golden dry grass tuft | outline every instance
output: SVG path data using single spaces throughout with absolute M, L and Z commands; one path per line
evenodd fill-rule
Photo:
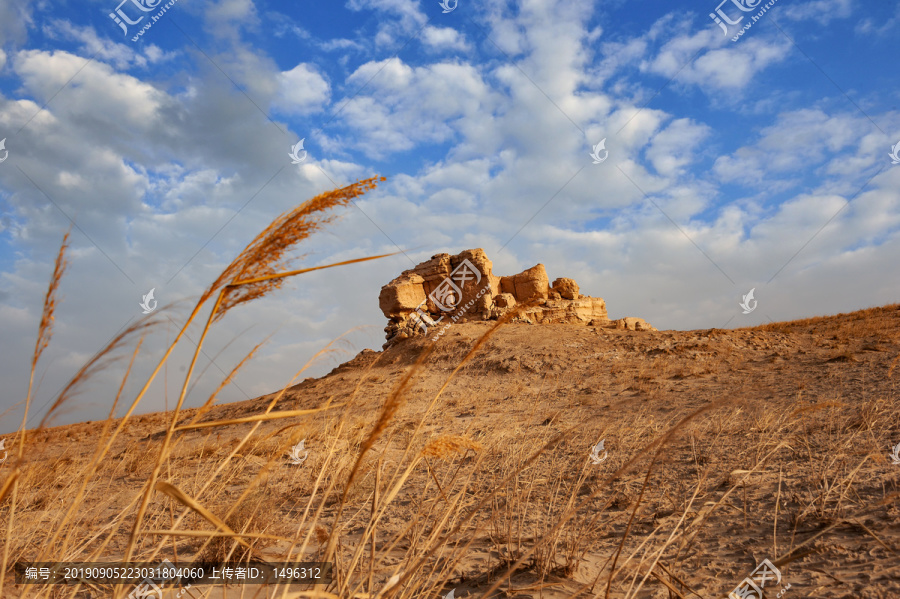
M 442 435 L 429 441 L 422 450 L 422 455 L 427 457 L 444 458 L 459 453 L 465 453 L 469 450 L 476 452 L 483 450 L 483 446 L 478 442 L 459 435 Z

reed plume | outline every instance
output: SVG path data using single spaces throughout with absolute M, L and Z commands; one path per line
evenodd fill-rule
M 375 176 L 319 195 L 278 217 L 252 241 L 225 269 L 200 298 L 195 308 L 138 396 L 137 401 L 144 395 L 161 367 L 208 299 L 218 292 L 217 298 L 198 341 L 189 366 L 161 448 L 151 475 L 145 486 L 125 553 L 125 561 L 131 558 L 144 516 L 163 464 L 169 452 L 177 421 L 184 402 L 191 377 L 206 336 L 212 324 L 237 305 L 259 298 L 280 287 L 285 278 L 311 271 L 380 258 L 391 254 L 365 257 L 333 264 L 293 271 L 279 272 L 290 261 L 285 258 L 286 252 L 336 218 L 323 213 L 333 208 L 345 206 L 355 198 L 376 187 L 378 182 L 387 179 Z
M 18 479 L 21 473 L 20 468 L 24 451 L 28 414 L 33 391 L 34 378 L 36 366 L 43 351 L 47 347 L 52 336 L 52 324 L 55 319 L 54 315 L 58 288 L 67 264 L 65 257 L 65 252 L 68 246 L 67 242 L 70 231 L 67 231 L 63 238 L 55 263 L 53 273 L 45 297 L 41 320 L 31 364 L 28 390 L 26 396 L 22 422 L 19 433 L 16 467 L 13 472 L 4 483 L 0 492 L 0 501 L 7 493 L 12 492 L 10 514 L 0 570 L 0 592 L 4 588 L 5 576 L 9 554 L 9 541 L 13 529 L 18 489 Z
M 35 367 L 43 351 L 49 344 L 52 334 L 52 324 L 55 319 L 54 315 L 56 304 L 56 296 L 58 287 L 66 268 L 65 252 L 68 246 L 67 242 L 69 235 L 68 231 L 64 236 L 55 262 L 54 271 L 45 298 L 44 306 L 37 340 L 32 362 L 32 368 Z
M 291 260 L 284 255 L 293 247 L 334 220 L 335 215 L 323 215 L 330 209 L 345 206 L 355 198 L 376 187 L 379 180 L 384 181 L 386 177 L 372 177 L 347 186 L 320 194 L 278 217 L 251 242 L 220 275 L 201 298 L 201 304 L 218 290 L 224 287 L 222 298 L 212 320 L 218 320 L 236 305 L 261 297 L 280 287 L 286 277 L 293 273 L 285 271 Z

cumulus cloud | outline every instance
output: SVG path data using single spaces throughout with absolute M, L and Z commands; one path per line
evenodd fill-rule
M 217 37 L 230 39 L 235 44 L 239 43 L 240 31 L 244 29 L 255 30 L 258 26 L 260 21 L 254 0 L 212 0 L 204 6 L 205 14 L 205 24 L 208 31 Z
M 684 118 L 675 120 L 657 134 L 653 136 L 645 154 L 658 173 L 665 176 L 675 176 L 683 172 L 684 168 L 693 162 L 698 146 L 712 134 L 711 130 L 708 126 L 696 123 Z
M 350 10 L 359 11 L 376 11 L 383 14 L 386 18 L 379 19 L 378 29 L 374 39 L 376 47 L 393 47 L 404 44 L 420 29 L 426 24 L 427 18 L 419 8 L 419 3 L 412 0 L 351 0 L 346 4 Z
M 368 153 L 377 155 L 410 149 L 415 143 L 426 142 L 440 143 L 451 139 L 460 125 L 460 118 L 473 117 L 491 100 L 488 88 L 476 69 L 468 65 L 444 62 L 422 67 L 411 67 L 398 59 L 389 59 L 382 61 L 365 63 L 355 70 L 346 81 L 354 89 L 365 87 L 365 93 L 354 98 L 342 111 L 342 120 L 358 134 L 353 143 Z
M 776 40 L 754 38 L 742 40 L 740 45 L 733 45 L 720 48 L 714 47 L 721 42 L 715 32 L 707 28 L 697 33 L 680 35 L 666 42 L 655 56 L 643 62 L 641 70 L 676 79 L 680 82 L 693 84 L 712 93 L 736 91 L 747 87 L 759 73 L 771 66 L 787 59 L 791 50 L 791 43 L 783 38 Z
M 293 68 L 280 74 L 278 93 L 274 101 L 275 107 L 286 113 L 303 114 L 318 110 L 330 99 L 331 88 L 327 80 L 316 70 L 315 66 L 307 63 L 300 63 Z
M 99 36 L 93 27 L 87 26 L 79 26 L 63 19 L 53 19 L 43 27 L 44 34 L 51 39 L 62 39 L 80 42 L 79 52 L 84 55 L 92 56 L 96 59 L 109 63 L 117 69 L 123 70 L 133 66 L 142 67 L 172 59 L 177 56 L 177 52 L 164 52 L 157 45 L 149 44 L 142 48 L 142 53 L 137 51 L 134 46 L 123 43 L 115 42 L 108 38 Z
M 49 52 L 37 50 L 24 50 L 17 53 L 14 60 L 14 69 L 30 93 L 45 101 L 59 93 L 65 94 L 66 102 L 59 104 L 59 112 L 72 117 L 76 115 L 95 112 L 106 115 L 108 119 L 139 127 L 149 122 L 160 107 L 164 95 L 151 85 L 132 76 L 117 74 L 110 66 L 62 51 Z M 77 73 L 79 77 L 79 86 L 65 86 Z
M 439 28 L 439 27 L 426 26 L 422 32 L 422 40 L 426 45 L 435 50 L 446 51 L 454 50 L 461 51 L 465 51 L 469 49 L 469 45 L 466 41 L 464 35 L 454 28 L 446 27 Z
M 714 166 L 715 173 L 725 182 L 738 182 L 745 185 L 765 187 L 773 185 L 772 174 L 789 175 L 820 164 L 832 157 L 842 162 L 847 160 L 846 150 L 860 147 L 859 129 L 865 126 L 866 120 L 863 115 L 840 114 L 831 115 L 820 109 L 802 109 L 780 113 L 776 123 L 761 130 L 759 139 L 753 144 L 739 148 L 731 154 L 719 157 Z M 872 156 L 868 156 L 866 161 L 870 164 Z

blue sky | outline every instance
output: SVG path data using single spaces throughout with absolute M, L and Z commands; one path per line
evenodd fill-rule
M 385 322 L 377 303 L 379 289 L 403 270 L 437 253 L 484 247 L 498 274 L 511 274 L 544 262 L 551 277 L 575 277 L 585 294 L 606 298 L 611 317 L 642 316 L 661 329 L 738 327 L 900 302 L 900 168 L 889 155 L 900 139 L 900 64 L 896 59 L 900 6 L 854 0 L 778 0 L 765 10 L 761 0 L 695 2 L 449 1 L 446 14 L 437 0 L 354 0 L 330 3 L 178 0 L 132 41 L 166 2 L 111 2 L 39 2 L 12 0 L 0 4 L 0 136 L 8 153 L 0 164 L 0 331 L 3 347 L 0 433 L 16 428 L 44 292 L 62 234 L 75 222 L 53 340 L 39 367 L 34 419 L 82 364 L 125 326 L 141 317 L 140 297 L 155 288 L 159 327 L 146 338 L 126 393 L 135 394 L 199 294 L 252 237 L 277 215 L 319 192 L 380 173 L 389 179 L 342 214 L 335 224 L 299 249 L 307 266 L 404 249 L 392 259 L 304 276 L 269 298 L 235 309 L 211 333 L 187 406 L 198 405 L 253 344 L 269 336 L 267 346 L 221 395 L 223 401 L 252 398 L 284 384 L 319 350 L 340 336 L 337 353 L 328 354 L 301 376 L 320 375 L 365 347 L 380 348 Z M 118 362 L 91 382 L 56 423 L 101 418 L 107 410 L 126 364 Z M 193 330 L 138 411 L 170 408 L 198 330 Z M 759 309 L 744 315 L 738 302 L 753 287 Z M 302 138 L 309 157 L 295 166 L 287 153 Z M 724 33 L 709 15 L 717 9 L 737 24 Z M 589 152 L 604 138 L 608 159 L 594 165 Z M 108 16 L 118 9 L 133 22 L 126 33 Z M 734 42 L 732 37 L 755 16 L 760 18 Z

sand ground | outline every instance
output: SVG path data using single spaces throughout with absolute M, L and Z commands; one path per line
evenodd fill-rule
M 298 534 L 309 560 L 322 556 L 331 534 L 336 535 L 336 567 L 361 584 L 358 596 L 376 596 L 391 575 L 418 568 L 395 597 L 479 597 L 501 579 L 495 597 L 604 597 L 688 597 L 725 597 L 766 557 L 780 568 L 782 583 L 765 587 L 766 597 L 900 598 L 900 467 L 888 456 L 900 439 L 900 406 L 897 389 L 900 349 L 900 305 L 742 330 L 631 332 L 583 326 L 508 324 L 496 330 L 454 376 L 450 376 L 491 323 L 455 324 L 441 340 L 410 339 L 382 352 L 364 351 L 323 378 L 306 380 L 285 393 L 273 410 L 311 409 L 330 401 L 330 408 L 317 414 L 266 421 L 230 459 L 252 422 L 182 431 L 161 476 L 239 529 L 283 539 L 251 539 L 253 557 L 283 560 Z M 86 502 L 65 525 L 72 533 L 64 552 L 66 560 L 120 559 L 125 550 L 138 496 L 159 451 L 168 416 L 161 413 L 132 418 L 89 483 Z M 35 559 L 61 521 L 102 431 L 103 423 L 85 423 L 32 432 L 10 551 L 11 559 Z M 228 553 L 231 541 L 204 548 L 204 538 L 145 533 L 138 539 L 136 559 L 146 559 L 162 540 L 162 555 L 182 561 Z M 346 478 L 392 393 L 411 371 L 409 383 L 386 427 L 364 458 L 339 514 Z M 274 394 L 250 401 L 217 406 L 200 417 L 204 423 L 263 414 Z M 156 491 L 144 529 L 169 530 L 184 507 Z M 249 586 L 210 590 L 210 597 L 275 597 L 275 589 Z M 303 465 L 291 465 L 285 454 L 302 438 L 309 453 Z M 189 512 L 179 530 L 213 530 L 204 518 Z M 78 597 L 111 597 L 108 587 L 83 588 Z M 591 448 L 602 439 L 606 457 L 597 465 L 589 458 Z M 0 507 L 0 526 L 6 531 L 9 498 Z M 3 596 L 23 597 L 24 587 L 9 587 Z M 181 596 L 208 596 L 195 587 Z M 188 423 L 197 411 L 188 410 L 179 420 Z M 521 563 L 510 576 L 503 573 L 521 557 Z

